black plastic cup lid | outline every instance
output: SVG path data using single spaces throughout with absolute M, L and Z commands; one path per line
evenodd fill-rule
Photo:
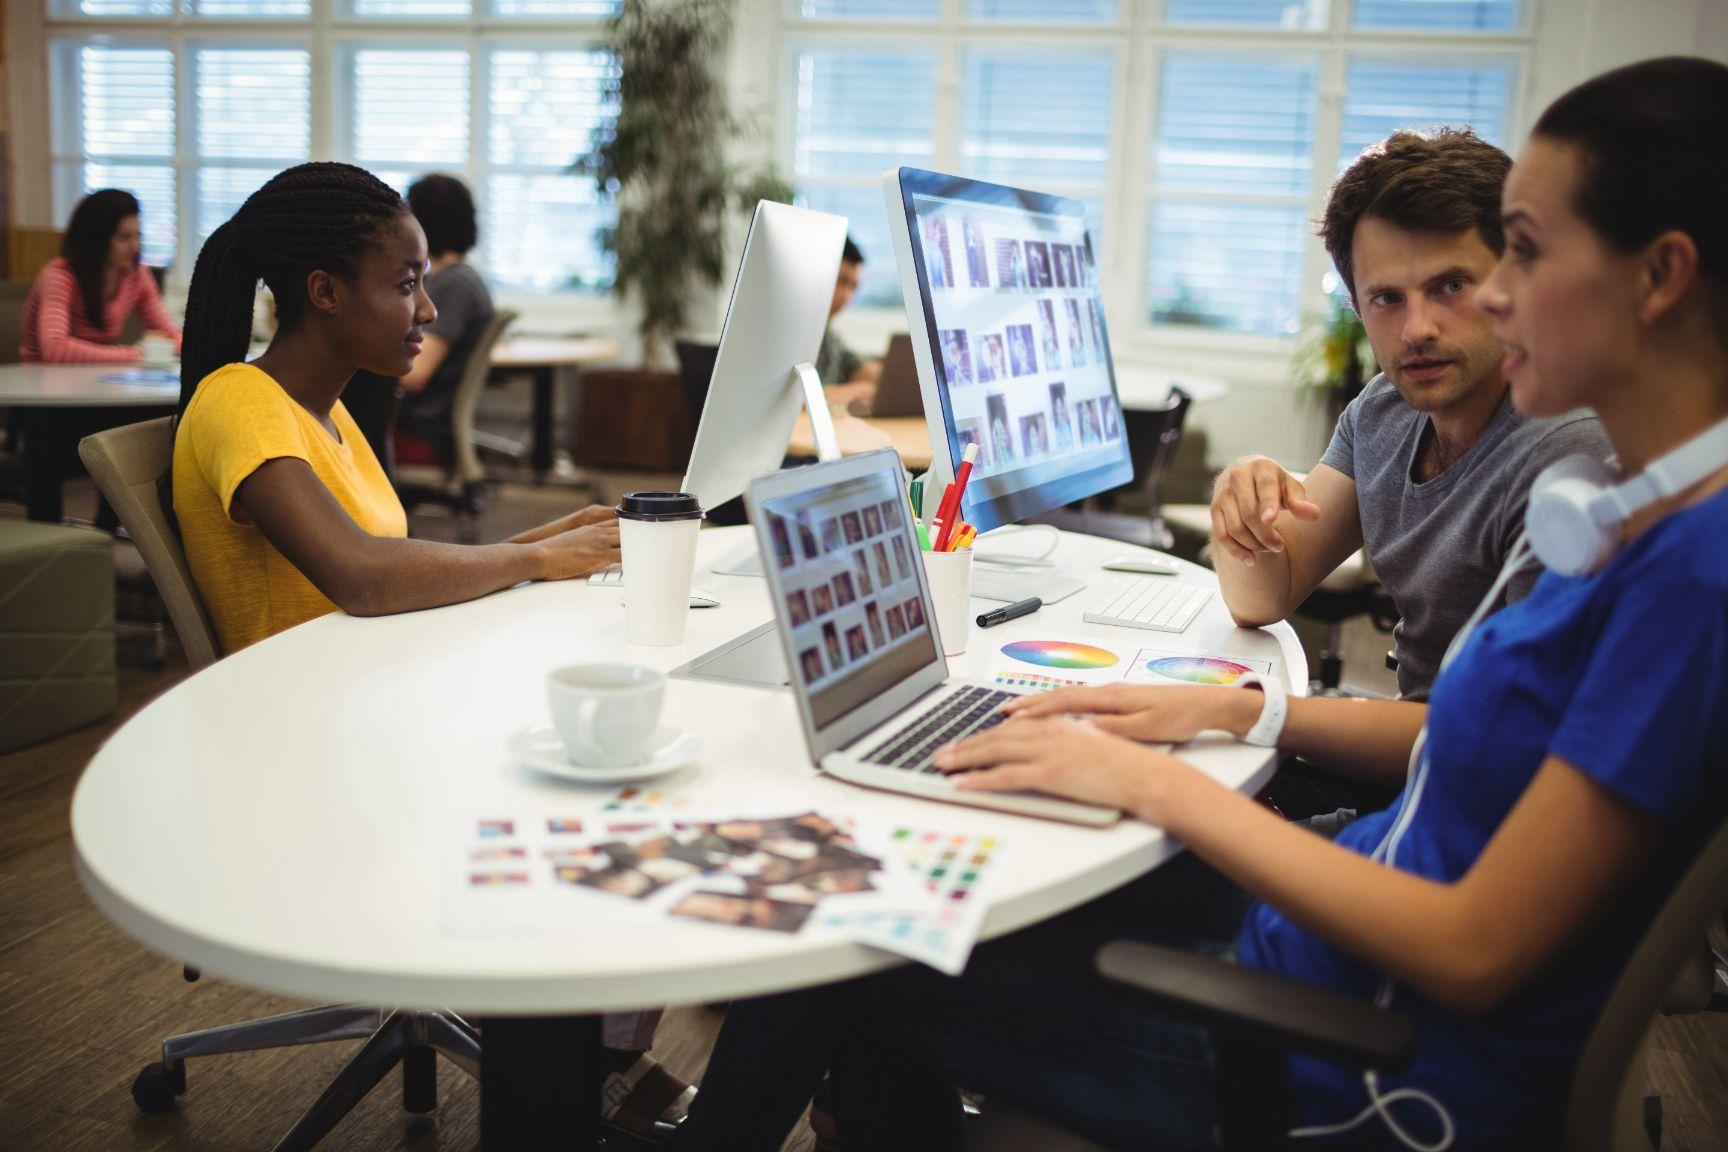
M 638 492 L 625 494 L 615 510 L 620 519 L 659 522 L 703 519 L 706 515 L 697 496 L 691 493 L 673 492 Z

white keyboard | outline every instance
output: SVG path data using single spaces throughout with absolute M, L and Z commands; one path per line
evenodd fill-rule
M 1214 594 L 1210 589 L 1197 585 L 1176 583 L 1169 580 L 1132 576 L 1119 579 L 1108 586 L 1102 598 L 1082 615 L 1086 622 L 1179 633 L 1185 630 Z

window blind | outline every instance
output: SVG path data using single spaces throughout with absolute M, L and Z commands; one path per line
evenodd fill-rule
M 469 159 L 471 55 L 465 50 L 368 48 L 356 48 L 350 55 L 351 149 L 355 162 L 365 167 L 404 165 L 429 168 L 463 168 Z
M 1016 51 L 1012 53 L 972 50 L 966 54 L 962 103 L 961 173 L 975 178 L 1039 189 L 1052 185 L 1104 185 L 1109 164 L 1114 57 L 1110 52 L 1066 53 Z
M 1449 64 L 1421 63 L 1400 57 L 1353 55 L 1349 61 L 1341 131 L 1340 171 L 1366 148 L 1383 140 L 1397 128 L 1428 130 L 1441 126 L 1472 127 L 1483 139 L 1504 146 L 1517 72 L 1515 63 L 1469 63 Z
M 1291 30 L 1317 30 L 1326 28 L 1329 16 L 1329 0 L 1167 0 L 1165 20 L 1174 25 L 1258 27 Z
M 1306 238 L 1304 208 L 1298 206 L 1173 202 L 1155 202 L 1152 211 L 1147 296 L 1152 321 L 1257 333 L 1288 334 L 1297 331 L 1301 265 Z
M 1117 0 L 970 0 L 969 12 L 973 20 L 1039 23 L 1114 23 L 1117 18 Z
M 921 20 L 934 21 L 940 13 L 941 0 L 799 0 L 798 11 L 803 18 L 822 20 Z
M 935 56 L 926 50 L 858 51 L 821 49 L 801 52 L 797 61 L 795 173 L 801 177 L 874 177 L 894 164 L 927 165 L 934 152 Z
M 1440 32 L 1467 32 L 1504 33 L 1516 30 L 1521 22 L 1520 0 L 1354 0 L 1352 10 L 1355 27 L 1363 29 L 1401 29 Z

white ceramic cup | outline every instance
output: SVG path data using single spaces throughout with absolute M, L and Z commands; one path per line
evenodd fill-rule
M 933 606 L 938 639 L 945 654 L 951 656 L 965 653 L 973 620 L 970 610 L 970 588 L 973 553 L 969 548 L 946 552 L 927 551 L 922 553 Z
M 627 639 L 632 645 L 673 646 L 683 643 L 688 612 L 698 533 L 704 513 L 696 497 L 687 493 L 647 492 L 626 494 L 616 510 L 619 518 Z
M 612 768 L 639 764 L 646 759 L 663 704 L 665 675 L 646 666 L 618 663 L 591 663 L 567 666 L 554 671 L 548 676 L 547 689 L 552 717 L 570 760 L 579 767 Z

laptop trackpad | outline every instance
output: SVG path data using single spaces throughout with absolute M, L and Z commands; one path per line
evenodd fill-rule
M 701 680 L 774 690 L 787 687 L 789 680 L 782 647 L 775 623 L 769 622 L 697 657 L 668 674 L 673 678 Z

